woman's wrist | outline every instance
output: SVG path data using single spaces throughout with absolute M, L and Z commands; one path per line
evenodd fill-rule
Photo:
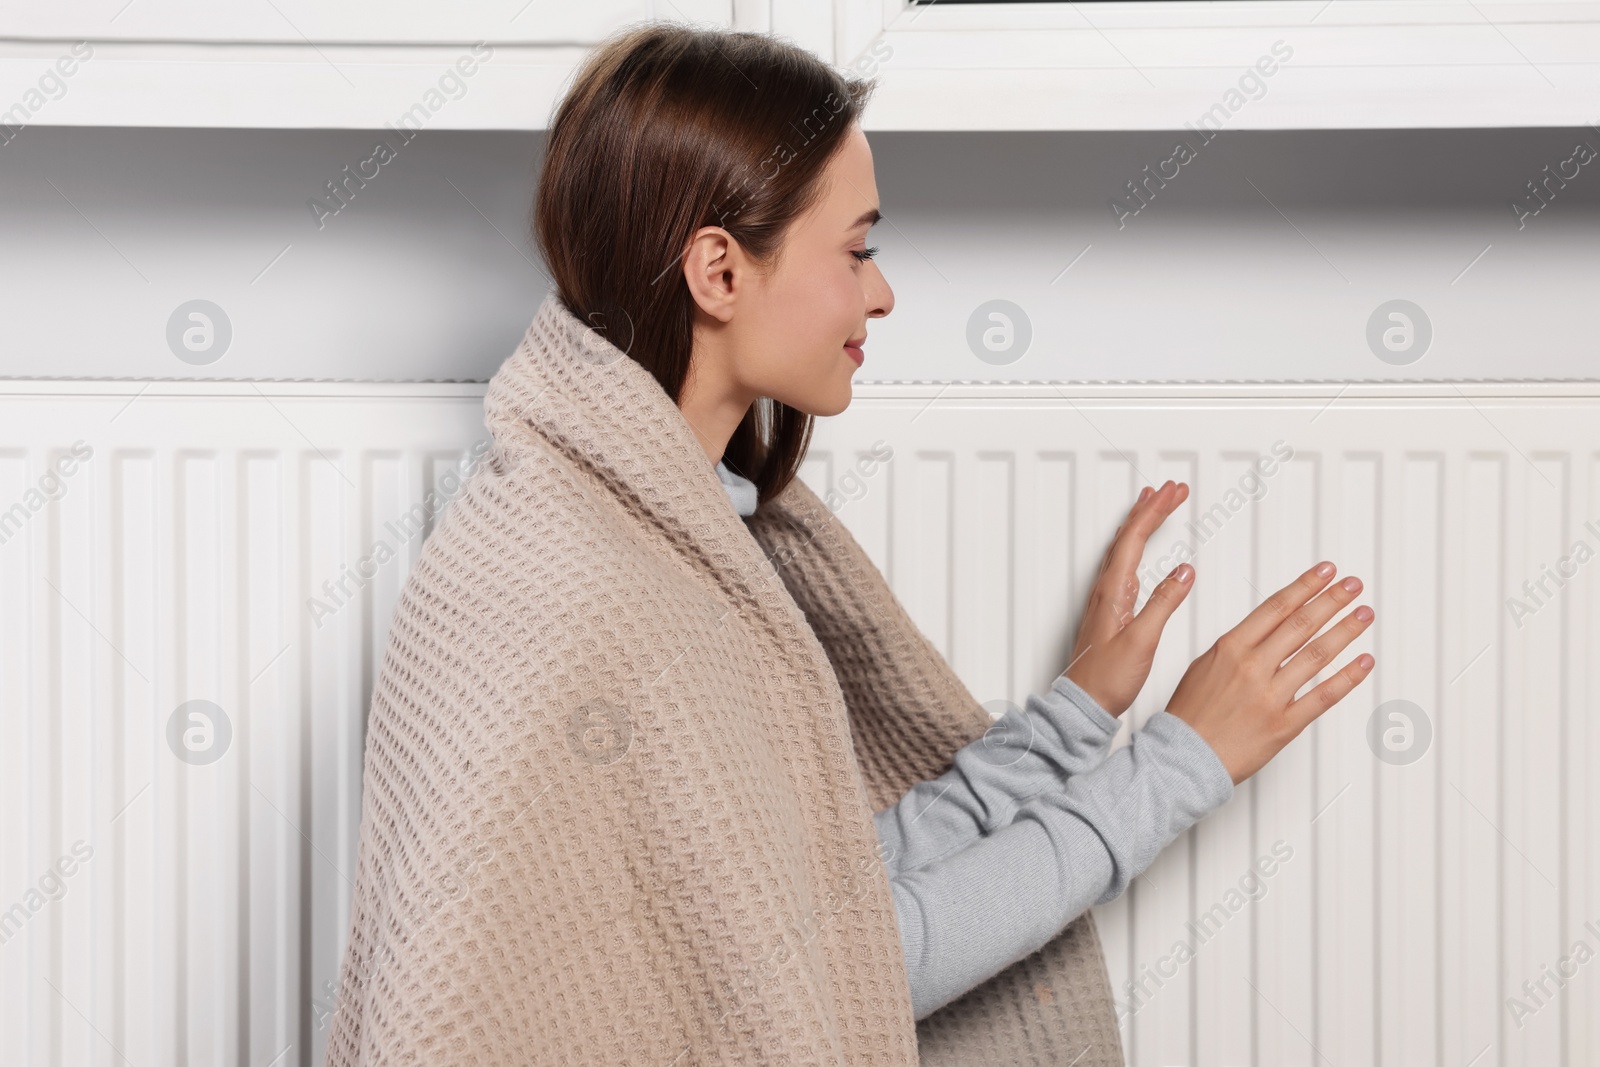
M 1075 677 L 1071 668 L 1062 673 L 1059 677 L 1069 682 L 1079 691 L 1085 694 L 1097 707 L 1113 717 L 1119 717 L 1122 712 L 1126 710 L 1126 705 L 1120 706 L 1105 693 L 1092 677 L 1083 677 L 1083 672 L 1079 671 Z

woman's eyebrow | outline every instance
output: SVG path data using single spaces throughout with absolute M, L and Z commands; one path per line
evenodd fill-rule
M 848 229 L 854 229 L 863 225 L 871 226 L 884 219 L 884 217 L 877 207 L 864 212 Z

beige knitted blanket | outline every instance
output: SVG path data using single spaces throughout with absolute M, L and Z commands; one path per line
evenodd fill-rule
M 1122 1065 L 1123 1059 L 1104 961 L 1091 915 L 1084 915 L 1048 946 L 918 1024 L 914 1020 L 896 919 L 870 814 L 950 767 L 952 755 L 992 721 L 895 599 L 880 573 L 831 511 L 799 480 L 747 522 L 737 514 L 685 419 L 653 377 L 549 296 L 488 389 L 484 410 L 493 445 L 425 544 L 396 606 L 367 724 L 360 855 L 325 1064 L 645 1065 L 774 1064 Z

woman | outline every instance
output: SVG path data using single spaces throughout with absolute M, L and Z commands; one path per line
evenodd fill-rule
M 1182 484 L 1144 490 L 1107 553 L 1069 664 L 1048 690 L 994 725 L 904 611 L 845 528 L 796 476 L 814 417 L 844 410 L 869 319 L 889 314 L 894 300 L 864 241 L 879 207 L 869 148 L 857 122 L 871 86 L 842 78 L 807 53 L 758 35 L 650 26 L 616 37 L 591 55 L 552 121 L 535 210 L 535 232 L 556 284 L 484 399 L 493 447 L 427 542 L 397 605 L 368 723 L 359 868 L 326 1062 L 629 1063 L 1122 1062 L 1090 904 L 1112 900 L 1158 853 L 1372 670 L 1365 655 L 1296 700 L 1296 692 L 1372 621 L 1364 607 L 1307 643 L 1361 588 L 1321 564 L 1269 599 L 1192 664 L 1167 706 L 1114 755 L 1108 743 L 1147 676 L 1162 626 L 1190 589 L 1194 569 L 1181 564 L 1133 615 L 1137 566 L 1147 537 L 1187 494 Z

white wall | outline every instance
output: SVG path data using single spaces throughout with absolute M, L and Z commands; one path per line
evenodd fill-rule
M 1118 225 L 1111 199 L 1174 152 L 1175 133 L 872 133 L 885 221 L 872 234 L 899 302 L 892 316 L 872 326 L 861 380 L 1576 378 L 1597 376 L 1589 303 L 1600 279 L 1600 162 L 1586 166 L 1520 227 L 1509 202 L 1600 132 L 1555 130 L 1224 132 L 1199 149 L 1147 206 Z M 0 376 L 486 379 L 514 347 L 547 285 L 526 229 L 542 134 L 427 131 L 402 146 L 390 131 L 110 129 L 29 127 L 0 149 Z M 1380 361 L 1366 344 L 1366 321 L 1381 302 L 1411 299 L 1430 318 L 1435 336 L 1424 358 L 1404 367 Z M 229 316 L 234 338 L 222 358 L 201 367 L 177 360 L 165 341 L 168 319 L 182 302 L 211 299 Z M 1007 299 L 1025 310 L 1034 338 L 1026 354 L 1002 366 L 978 360 L 965 339 L 971 313 L 988 299 Z M 398 155 L 319 230 L 307 203 L 346 167 L 369 157 L 383 135 Z

